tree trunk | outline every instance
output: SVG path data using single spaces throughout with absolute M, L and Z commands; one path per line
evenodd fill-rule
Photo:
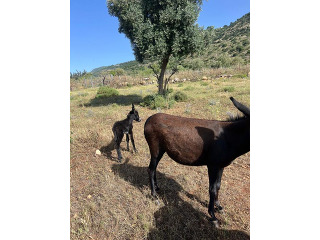
M 158 81 L 158 94 L 164 95 L 163 94 L 165 93 L 164 84 L 164 77 L 166 68 L 169 61 L 169 57 L 168 57 L 164 59 L 163 59 L 161 67 L 161 70 Z

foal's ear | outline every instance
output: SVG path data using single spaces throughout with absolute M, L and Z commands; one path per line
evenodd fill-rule
M 235 107 L 245 115 L 245 116 L 250 117 L 250 109 L 244 105 L 235 100 L 233 97 L 230 97 L 230 99 L 233 103 Z
M 135 108 L 133 102 L 132 105 L 132 110 L 136 109 Z

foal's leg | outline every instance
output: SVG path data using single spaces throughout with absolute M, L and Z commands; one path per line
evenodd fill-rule
M 208 212 L 211 217 L 210 221 L 213 221 L 214 225 L 217 227 L 219 226 L 218 221 L 214 214 L 214 204 L 217 194 L 218 190 L 217 189 L 217 185 L 219 178 L 219 173 L 221 169 L 216 169 L 210 166 L 208 166 L 209 184 L 209 193 L 210 197 L 208 209 Z
M 120 144 L 123 138 L 124 134 L 121 132 L 117 132 L 116 134 L 115 145 L 117 152 L 118 157 L 118 161 L 121 162 L 122 158 L 123 158 L 121 152 L 120 148 Z
M 222 211 L 223 207 L 220 204 L 218 198 L 218 196 L 221 184 L 221 180 L 224 168 L 223 168 L 219 170 L 218 174 L 217 185 L 216 184 L 217 190 L 215 198 L 215 202 L 214 203 L 218 210 L 218 211 Z
M 128 152 L 129 150 L 129 135 L 127 133 L 126 135 L 127 149 Z
M 137 150 L 135 146 L 133 135 L 132 129 L 129 130 L 130 137 L 134 151 L 137 152 Z M 129 146 L 128 149 L 129 151 Z M 129 141 L 128 139 L 127 141 Z

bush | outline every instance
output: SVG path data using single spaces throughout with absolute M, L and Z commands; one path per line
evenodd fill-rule
M 187 96 L 185 93 L 179 91 L 177 92 L 173 95 L 174 100 L 178 102 L 182 102 L 186 101 L 188 97 Z
M 171 108 L 175 102 L 175 101 L 171 99 L 168 97 L 156 94 L 152 95 L 147 95 L 147 96 L 143 98 L 142 103 L 140 103 L 141 106 L 148 107 L 151 109 L 164 108 Z
M 115 89 L 111 88 L 107 86 L 102 86 L 98 89 L 97 93 L 96 98 L 105 98 L 113 96 L 115 96 L 119 95 L 119 92 Z

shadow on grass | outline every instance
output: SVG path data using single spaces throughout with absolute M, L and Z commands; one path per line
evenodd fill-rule
M 84 104 L 84 106 L 89 107 L 94 107 L 107 105 L 115 103 L 119 105 L 126 106 L 133 104 L 131 103 L 138 104 L 142 101 L 142 97 L 140 95 L 134 94 L 130 94 L 132 95 L 121 95 L 108 97 L 102 98 L 94 98 L 90 100 L 90 102 Z
M 106 158 L 111 160 L 114 161 L 118 162 L 118 158 L 117 157 L 113 157 L 112 154 L 112 150 L 113 150 L 117 149 L 115 147 L 115 142 L 114 137 L 109 144 L 105 146 L 100 147 L 100 149 L 99 149 L 103 156 L 107 157 Z M 128 151 L 127 148 L 123 147 L 120 144 L 120 148 L 122 152 L 124 151 Z M 125 162 L 124 163 L 130 162 L 129 161 L 128 157 Z
M 155 228 L 151 229 L 148 235 L 148 239 L 222 239 L 229 240 L 233 239 L 238 240 L 245 240 L 250 239 L 249 235 L 243 231 L 233 230 L 216 229 L 209 220 L 209 216 L 196 209 L 189 203 L 183 200 L 178 193 L 184 191 L 180 184 L 173 179 L 158 171 L 157 172 L 157 179 L 161 189 L 158 193 L 159 198 L 166 204 L 154 213 L 155 222 Z M 113 172 L 134 186 L 140 189 L 146 186 L 149 186 L 147 167 L 139 167 L 128 164 L 128 158 L 125 163 L 120 165 L 116 164 L 112 166 Z
M 102 146 L 100 149 L 100 152 L 109 159 L 112 160 L 116 161 L 117 159 L 118 158 L 112 157 L 112 153 L 111 151 L 115 149 L 115 142 L 113 138 L 110 143 L 106 146 Z

